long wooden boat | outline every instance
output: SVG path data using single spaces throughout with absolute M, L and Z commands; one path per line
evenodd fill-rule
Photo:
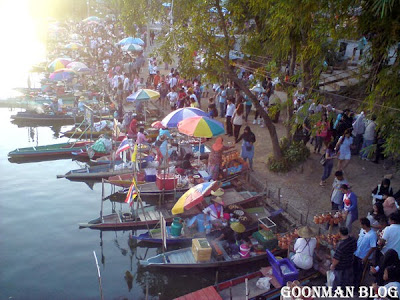
M 8 153 L 8 156 L 13 159 L 24 158 L 35 158 L 55 156 L 68 156 L 68 157 L 72 156 L 72 153 L 86 148 L 86 146 L 93 143 L 89 141 L 80 141 L 78 142 L 71 142 L 55 144 L 39 146 L 34 147 L 18 148 Z
M 157 268 L 180 269 L 182 268 L 187 269 L 201 269 L 223 267 L 245 264 L 264 259 L 267 259 L 267 254 L 265 251 L 259 252 L 253 252 L 254 254 L 247 258 L 242 258 L 239 256 L 234 258 L 228 255 L 224 250 L 220 248 L 224 255 L 218 258 L 212 252 L 210 261 L 201 261 L 197 262 L 192 252 L 192 247 L 187 247 L 189 248 L 180 249 L 163 253 L 147 259 L 139 261 L 140 265 L 151 268 Z
M 261 270 L 237 277 L 196 291 L 176 298 L 173 300 L 209 299 L 217 300 L 234 299 L 246 299 L 246 278 L 247 280 L 248 299 L 250 300 L 263 299 L 274 299 L 279 298 L 280 292 L 282 286 L 272 273 L 272 267 L 262 267 Z M 318 271 L 312 270 L 299 270 L 299 282 L 301 286 L 308 284 L 308 283 L 321 275 Z M 256 284 L 258 280 L 263 277 L 270 277 L 271 288 L 269 290 L 265 289 L 260 289 Z
M 45 125 L 59 124 L 66 125 L 73 125 L 77 123 L 81 123 L 85 117 L 81 114 L 77 115 L 61 114 L 60 115 L 56 114 L 41 114 L 31 111 L 25 111 L 23 112 L 19 112 L 15 115 L 11 115 L 12 122 L 16 124 L 22 124 Z M 94 121 L 97 122 L 101 120 L 111 120 L 110 116 L 100 116 L 94 115 Z
M 97 218 L 86 223 L 80 223 L 78 228 L 88 228 L 102 230 L 122 230 L 145 229 L 153 228 L 160 221 L 160 213 L 162 214 L 167 222 L 168 223 L 172 222 L 174 216 L 172 215 L 171 210 L 175 203 L 168 203 L 160 207 L 153 206 L 145 208 L 144 214 L 140 208 L 136 214 L 131 212 L 125 212 L 119 211 L 108 215 L 104 215 Z M 244 204 L 259 199 L 265 195 L 264 193 L 254 194 L 250 192 L 246 193 L 239 193 L 233 188 L 225 189 L 225 194 L 222 196 L 225 206 L 235 204 Z M 199 208 L 194 207 L 180 216 L 184 218 L 196 215 L 202 212 Z
M 57 175 L 57 178 L 64 178 L 75 181 L 96 180 L 100 181 L 103 179 L 107 179 L 108 177 L 120 174 L 131 173 L 133 172 L 133 168 L 130 167 L 113 169 L 110 164 L 104 164 L 102 165 L 93 166 L 79 169 L 72 170 L 63 175 Z
M 161 231 L 159 228 L 157 229 L 153 229 L 142 234 L 138 235 L 131 235 L 130 238 L 134 240 L 136 240 L 140 242 L 156 244 L 162 244 Z M 166 231 L 167 229 L 167 236 L 166 241 L 167 245 L 182 244 L 186 244 L 191 242 L 193 238 L 196 238 L 194 236 L 190 235 L 182 235 L 178 237 L 175 237 L 171 235 L 170 226 L 167 226 Z M 196 237 L 205 237 L 205 235 L 198 234 Z
M 112 136 L 113 133 L 112 130 L 102 130 L 98 131 L 92 130 L 86 130 L 84 137 L 85 136 L 91 136 L 94 138 L 98 137 L 101 135 L 105 135 Z M 76 132 L 75 128 L 61 133 L 62 136 L 66 137 L 77 136 L 78 133 L 78 135 L 82 132 Z

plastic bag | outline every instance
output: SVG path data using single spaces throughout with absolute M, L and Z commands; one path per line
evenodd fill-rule
M 260 289 L 268 291 L 270 290 L 270 282 L 271 278 L 267 277 L 262 277 L 261 279 L 260 277 L 256 283 L 256 286 Z
M 326 272 L 327 277 L 327 281 L 326 286 L 333 286 L 333 283 L 335 278 L 334 271 L 330 271 L 330 270 Z

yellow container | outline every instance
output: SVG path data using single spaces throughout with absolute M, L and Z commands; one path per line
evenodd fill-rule
M 193 239 L 192 242 L 192 251 L 194 258 L 196 262 L 201 262 L 208 261 L 211 259 L 211 255 L 212 249 L 210 245 L 207 240 L 208 239 L 202 238 L 198 239 Z

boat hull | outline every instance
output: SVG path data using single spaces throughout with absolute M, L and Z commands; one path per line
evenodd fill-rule
M 86 146 L 91 144 L 91 142 L 78 142 L 76 143 L 64 143 L 49 145 L 34 147 L 18 148 L 8 153 L 8 156 L 13 159 L 24 158 L 36 158 L 54 156 L 72 156 L 72 153 L 86 148 Z

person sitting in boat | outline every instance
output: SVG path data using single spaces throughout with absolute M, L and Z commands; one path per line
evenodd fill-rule
M 315 247 L 316 249 L 317 242 L 315 237 L 316 235 L 315 231 L 309 226 L 304 226 L 298 230 L 299 237 L 296 241 L 294 245 L 294 253 L 290 258 L 297 267 L 304 270 L 308 270 L 312 268 L 313 264 L 313 258 Z
M 241 237 L 240 234 L 236 233 L 230 226 L 221 226 L 214 229 L 214 230 L 207 234 L 207 238 L 213 240 L 211 241 L 220 242 L 221 246 L 225 248 L 225 249 L 228 254 L 235 255 L 239 254 L 240 248 L 239 244 L 240 244 Z
M 137 121 L 134 117 L 130 122 L 128 127 L 127 130 L 127 135 L 129 138 L 133 138 L 137 136 Z
M 179 167 L 176 168 L 176 172 L 180 175 L 184 175 L 192 173 L 193 169 L 193 167 L 191 164 L 190 160 L 192 159 L 193 155 L 190 153 L 186 153 Z
M 146 144 L 150 141 L 146 138 L 145 132 L 144 134 L 144 129 L 142 126 L 139 130 L 138 134 L 137 132 L 137 137 L 136 142 L 138 145 L 142 144 Z
M 167 129 L 169 128 L 161 128 L 159 131 L 159 133 L 156 140 L 159 140 L 161 136 L 165 135 L 167 138 L 171 139 L 172 137 L 169 130 Z
M 212 191 L 211 194 L 216 197 L 212 199 L 213 203 L 204 209 L 202 213 L 207 214 L 210 216 L 210 220 L 214 227 L 215 226 L 220 226 L 225 222 L 223 208 L 224 203 L 223 202 L 221 197 L 224 193 L 223 189 L 221 188 L 220 188 L 215 191 Z
M 52 104 L 51 102 L 50 107 L 53 113 L 56 114 L 58 111 L 58 103 L 56 99 L 54 99 L 56 98 L 52 99 Z

